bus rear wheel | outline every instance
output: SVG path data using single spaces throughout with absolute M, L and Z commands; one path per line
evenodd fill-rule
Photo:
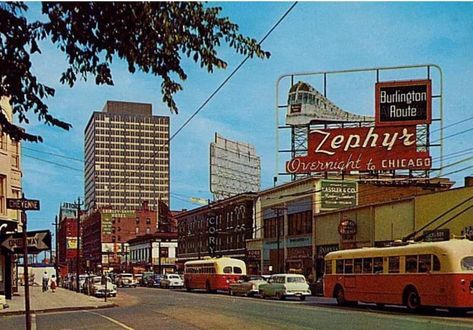
M 408 288 L 405 294 L 405 304 L 408 309 L 408 310 L 412 312 L 420 310 L 421 304 L 421 300 L 419 295 L 416 289 L 412 288 Z

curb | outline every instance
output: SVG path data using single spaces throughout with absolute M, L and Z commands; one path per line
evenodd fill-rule
M 40 314 L 59 312 L 73 311 L 90 310 L 102 309 L 109 308 L 118 307 L 119 305 L 115 303 L 110 303 L 110 304 L 98 306 L 93 306 L 71 307 L 63 307 L 57 308 L 43 309 L 31 310 L 31 313 Z M 24 315 L 26 311 L 23 310 L 19 311 L 12 311 L 0 312 L 0 318 L 5 316 L 20 315 Z

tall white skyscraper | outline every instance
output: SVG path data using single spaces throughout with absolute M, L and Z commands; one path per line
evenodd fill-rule
M 84 144 L 85 158 L 85 203 L 87 208 L 94 208 L 111 207 L 117 209 L 138 209 L 144 201 L 149 201 L 149 207 L 156 209 L 159 199 L 169 205 L 169 116 L 152 116 L 152 104 L 111 101 L 107 101 L 102 112 L 94 112 L 86 127 Z

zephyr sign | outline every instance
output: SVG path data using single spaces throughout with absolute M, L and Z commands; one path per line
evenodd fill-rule
M 288 173 L 299 173 L 326 172 L 330 171 L 339 172 L 405 169 L 425 170 L 431 168 L 431 158 L 428 151 L 417 151 L 416 140 L 416 126 L 399 127 L 365 127 L 316 130 L 312 131 L 309 136 L 307 156 L 297 157 L 286 163 L 286 169 Z

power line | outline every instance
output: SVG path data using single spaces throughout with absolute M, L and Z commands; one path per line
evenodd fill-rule
M 35 159 L 36 160 L 54 165 L 72 170 L 82 172 L 84 171 L 81 169 L 74 168 L 69 166 L 58 163 L 51 161 L 50 161 L 36 157 L 30 155 L 24 154 L 22 156 L 29 158 Z

